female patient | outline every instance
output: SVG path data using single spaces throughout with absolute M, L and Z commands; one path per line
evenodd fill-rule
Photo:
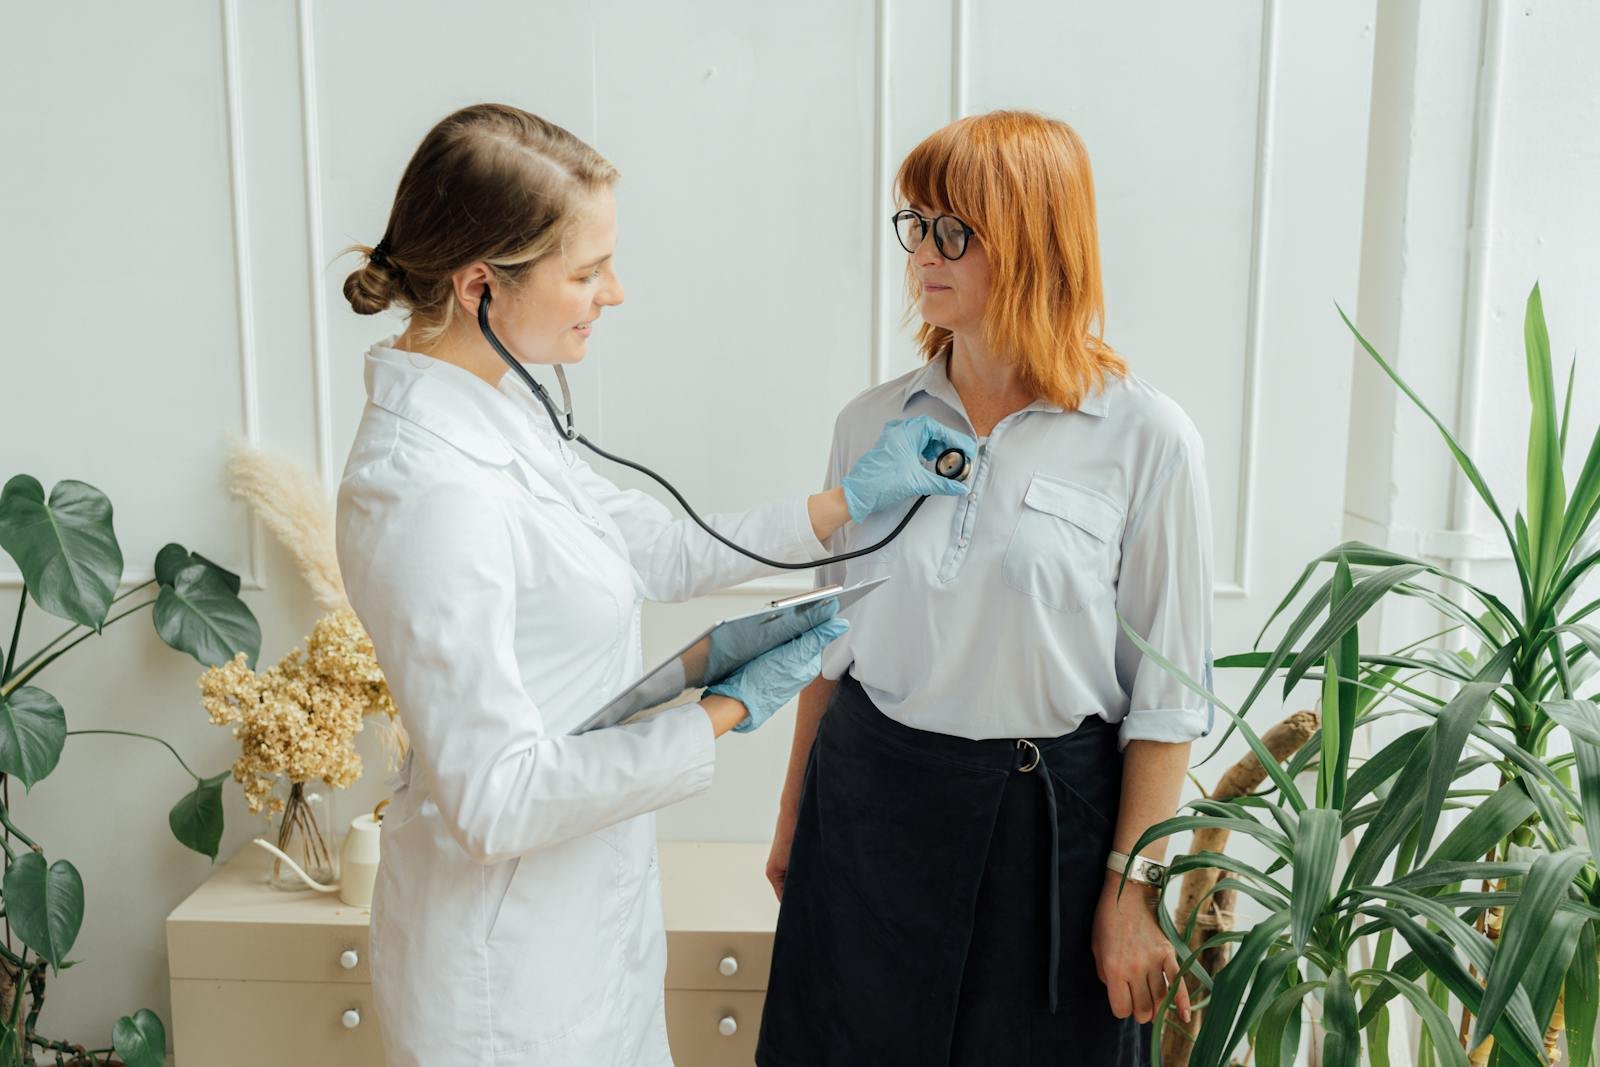
M 757 1060 L 764 1067 L 1137 1063 L 1139 1038 L 1178 969 L 1152 912 L 1160 866 L 1142 864 L 1119 897 L 1118 878 L 1139 835 L 1175 810 L 1192 740 L 1210 729 L 1210 708 L 1137 650 L 1118 618 L 1196 678 L 1210 667 L 1211 536 L 1201 439 L 1184 411 L 1137 376 L 1101 338 L 1102 298 L 1091 172 L 1082 142 L 1068 125 L 1031 114 L 999 111 L 954 122 L 919 144 L 898 170 L 896 232 L 908 254 L 907 285 L 924 322 L 918 335 L 925 366 L 857 397 L 838 418 L 827 485 L 834 487 L 890 420 L 926 415 L 980 439 L 966 497 L 931 499 L 922 517 L 885 550 L 822 573 L 823 583 L 887 574 L 894 580 L 851 610 L 852 630 L 825 653 L 823 675 L 804 692 L 768 873 L 783 902 Z M 833 537 L 834 550 L 869 544 L 898 519 L 897 508 Z

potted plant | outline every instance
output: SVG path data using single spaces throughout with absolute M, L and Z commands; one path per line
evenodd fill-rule
M 1600 633 L 1586 619 L 1600 603 L 1568 607 L 1580 582 L 1600 565 L 1594 519 L 1600 508 L 1600 432 L 1569 495 L 1562 474 L 1574 374 L 1559 416 L 1539 289 L 1528 298 L 1525 331 L 1530 397 L 1528 510 L 1509 523 L 1474 463 L 1422 401 L 1345 318 L 1364 349 L 1431 420 L 1507 537 L 1521 593 L 1517 606 L 1431 563 L 1352 541 L 1310 563 L 1261 630 L 1265 633 L 1322 572 L 1273 649 L 1220 659 L 1216 665 L 1257 669 L 1257 680 L 1237 711 L 1187 677 L 1184 682 L 1221 707 L 1265 767 L 1273 786 L 1262 794 L 1191 804 L 1195 812 L 1160 823 L 1142 842 L 1201 827 L 1247 834 L 1271 856 L 1261 864 L 1213 853 L 1181 856 L 1173 872 L 1218 867 L 1227 873 L 1212 890 L 1241 892 L 1266 908 L 1268 918 L 1248 929 L 1223 931 L 1190 949 L 1196 908 L 1166 925 L 1198 984 L 1208 990 L 1189 1063 L 1221 1066 L 1247 1040 L 1263 1067 L 1294 1061 L 1306 999 L 1319 1001 L 1325 1065 L 1359 1062 L 1387 1063 L 1388 1002 L 1403 996 L 1422 1018 L 1418 1062 L 1536 1064 L 1551 1059 L 1564 1029 L 1573 1064 L 1587 1066 L 1600 996 L 1598 838 L 1573 832 L 1600 815 L 1600 704 L 1582 696 L 1600 655 Z M 1288 762 L 1273 758 L 1244 718 L 1272 682 L 1281 677 L 1284 697 L 1304 679 L 1321 684 L 1321 730 Z M 1421 598 L 1450 620 L 1450 628 L 1388 654 L 1363 650 L 1359 622 L 1393 595 Z M 1357 765 L 1352 737 L 1396 715 L 1418 722 Z M 1234 945 L 1233 956 L 1213 976 L 1193 969 L 1201 952 Z M 1558 727 L 1570 734 L 1572 755 L 1549 757 L 1547 744 Z M 1466 818 L 1442 838 L 1438 831 L 1443 811 L 1469 808 Z M 1311 769 L 1317 776 L 1308 796 L 1295 781 Z M 1460 634 L 1466 647 L 1451 649 L 1437 642 Z M 1177 670 L 1130 632 L 1147 654 Z M 1460 1018 L 1446 1014 L 1454 997 Z
M 83 922 L 83 880 L 68 858 L 47 859 L 46 850 L 12 821 L 8 800 L 11 777 L 30 787 L 55 771 L 69 736 L 113 734 L 150 740 L 166 746 L 195 784 L 169 811 L 168 827 L 180 843 L 215 860 L 224 822 L 220 791 L 229 772 L 204 777 L 192 770 L 164 740 L 130 730 L 70 730 L 62 704 L 35 681 L 53 664 L 110 625 L 147 611 L 161 640 L 212 668 L 243 654 L 252 665 L 259 652 L 261 630 L 239 595 L 239 576 L 177 544 L 169 544 L 156 555 L 153 579 L 121 592 L 124 559 L 113 529 L 112 503 L 98 489 L 79 481 L 59 481 L 46 498 L 42 485 L 30 475 L 16 475 L 0 491 L 0 548 L 13 559 L 24 580 L 9 641 L 0 651 L 0 846 L 5 856 L 0 892 L 11 931 L 21 946 L 0 945 L 0 1064 L 34 1064 L 37 1049 L 84 1064 L 112 1063 L 112 1052 L 130 1067 L 161 1067 L 165 1062 L 165 1032 L 157 1015 L 145 1008 L 116 1021 L 112 1048 L 96 1049 L 42 1035 L 36 1028 L 49 973 L 73 965 L 67 956 Z M 18 647 L 24 614 L 30 604 L 70 624 L 52 640 L 25 657 Z

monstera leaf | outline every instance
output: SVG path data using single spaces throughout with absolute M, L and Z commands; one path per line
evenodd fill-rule
M 18 475 L 9 480 L 0 492 L 0 545 L 16 562 L 37 604 L 46 611 L 96 630 L 103 624 L 123 573 L 123 558 L 113 530 L 111 502 L 102 492 L 80 481 L 65 480 L 56 484 L 47 503 L 40 483 L 29 475 Z
M 117 1054 L 128 1067 L 164 1067 L 166 1053 L 164 1028 L 158 1016 L 148 1009 L 141 1009 L 131 1017 L 125 1015 L 117 1021 L 113 1033 L 113 1045 Z
M 168 586 L 175 584 L 178 574 L 186 567 L 195 563 L 203 564 L 217 573 L 232 592 L 238 594 L 241 588 L 240 576 L 197 553 L 190 552 L 181 545 L 169 542 L 157 555 L 154 567 L 156 578 L 161 585 Z
M 230 588 L 221 573 L 208 562 L 190 563 L 176 572 L 170 585 L 163 584 L 154 608 L 154 621 L 158 634 L 171 647 L 188 653 L 205 666 L 218 666 L 231 660 L 237 652 L 245 652 L 250 666 L 254 668 L 259 652 L 261 636 L 257 621 L 249 609 Z
M 199 781 L 192 792 L 188 794 L 173 807 L 169 814 L 169 825 L 175 837 L 181 844 L 212 859 L 216 859 L 224 825 L 222 794 L 223 783 L 232 775 L 229 771 L 216 776 Z
M 28 788 L 50 774 L 59 760 L 66 739 L 66 723 L 62 706 L 48 693 L 33 686 L 22 686 L 7 694 L 0 694 L 0 772 L 21 779 Z
M 83 883 L 76 869 L 67 860 L 59 860 L 47 867 L 44 855 L 29 850 L 18 855 L 5 872 L 3 886 L 7 915 L 13 929 L 22 942 L 59 970 L 81 927 L 84 907 Z

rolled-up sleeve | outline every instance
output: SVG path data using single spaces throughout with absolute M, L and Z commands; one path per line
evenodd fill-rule
M 547 734 L 542 714 L 525 689 L 514 643 L 517 599 L 509 519 L 471 487 L 447 483 L 398 491 L 385 482 L 346 481 L 340 492 L 339 557 L 350 602 L 368 632 L 435 802 L 450 833 L 469 857 L 489 864 L 565 841 L 676 802 L 710 788 L 714 766 L 714 735 L 709 719 L 696 704 L 670 710 L 646 722 L 572 736 Z
M 1201 440 L 1191 427 L 1177 450 L 1160 468 L 1137 510 L 1125 527 L 1116 597 L 1117 613 L 1153 648 L 1191 678 L 1212 690 L 1212 615 L 1213 569 L 1210 503 Z M 1119 626 L 1115 658 L 1118 681 L 1129 698 L 1129 709 L 1119 728 L 1119 749 L 1134 739 L 1184 744 L 1211 731 L 1214 707 L 1156 661 L 1145 656 Z

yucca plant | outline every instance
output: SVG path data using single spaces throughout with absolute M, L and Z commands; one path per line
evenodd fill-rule
M 1226 803 L 1196 802 L 1194 811 L 1152 828 L 1146 842 L 1208 824 L 1250 835 L 1273 857 L 1264 866 L 1218 855 L 1180 856 L 1173 868 L 1215 867 L 1230 873 L 1218 884 L 1252 897 L 1270 917 L 1253 928 L 1221 934 L 1206 943 L 1238 942 L 1233 958 L 1214 976 L 1195 975 L 1210 990 L 1190 1064 L 1220 1065 L 1248 1039 L 1262 1065 L 1293 1062 L 1305 998 L 1321 1001 L 1324 1064 L 1357 1063 L 1365 1036 L 1368 1062 L 1386 1063 L 1389 1001 L 1403 996 L 1423 1019 L 1419 1063 L 1540 1063 L 1564 1026 L 1573 1064 L 1587 1067 L 1599 998 L 1595 842 L 1573 833 L 1600 812 L 1600 704 L 1579 694 L 1600 656 L 1600 630 L 1584 622 L 1600 601 L 1566 611 L 1580 582 L 1600 561 L 1591 536 L 1600 499 L 1600 432 L 1568 498 L 1561 465 L 1568 433 L 1575 366 L 1559 417 L 1539 289 L 1528 298 L 1525 328 L 1531 416 L 1527 513 L 1509 524 L 1473 461 L 1408 385 L 1345 318 L 1362 347 L 1432 421 L 1508 539 L 1522 597 L 1516 611 L 1491 592 L 1428 562 L 1351 541 L 1312 561 L 1263 627 L 1263 635 L 1327 568 L 1270 652 L 1254 651 L 1217 662 L 1260 672 L 1237 711 L 1186 677 L 1183 681 L 1222 708 L 1268 769 L 1273 789 Z M 1303 680 L 1321 684 L 1322 731 L 1285 766 L 1272 761 L 1244 717 L 1280 674 L 1285 698 Z M 1362 651 L 1359 620 L 1393 595 L 1421 598 L 1451 620 L 1449 628 L 1390 654 Z M 1416 717 L 1420 723 L 1354 766 L 1352 739 L 1392 715 Z M 1548 758 L 1549 740 L 1559 726 L 1571 736 L 1574 754 Z M 1471 808 L 1456 828 L 1434 844 L 1443 811 Z M 1186 932 L 1170 922 L 1168 933 L 1193 964 Z M 1316 770 L 1310 798 L 1295 785 L 1302 771 Z M 1438 644 L 1459 634 L 1468 640 L 1460 651 Z M 1457 1023 L 1447 1013 L 1452 995 L 1464 1013 Z M 1390 963 L 1397 935 L 1408 952 Z
M 1543 985 L 1529 985 L 1552 1052 L 1557 1030 L 1565 1028 L 1573 1064 L 1590 1062 L 1600 983 L 1594 913 L 1580 920 L 1577 903 L 1593 908 L 1597 900 L 1595 864 L 1576 861 L 1573 851 L 1600 864 L 1600 841 L 1580 831 L 1600 809 L 1600 710 L 1581 694 L 1600 664 L 1600 631 L 1584 620 L 1600 608 L 1600 599 L 1570 611 L 1571 600 L 1598 565 L 1596 516 L 1600 509 L 1600 431 L 1594 433 L 1569 498 L 1564 472 L 1577 360 L 1570 367 L 1563 404 L 1557 407 L 1551 349 L 1538 285 L 1528 296 L 1524 320 L 1525 362 L 1531 409 L 1527 451 L 1527 503 L 1509 522 L 1476 465 L 1437 418 L 1352 325 L 1359 343 L 1438 428 L 1462 471 L 1500 526 L 1515 569 L 1520 611 L 1491 600 L 1473 627 L 1461 611 L 1449 610 L 1469 639 L 1471 652 L 1427 660 L 1432 675 L 1459 677 L 1469 664 L 1509 650 L 1508 675 L 1485 711 L 1489 735 L 1511 747 L 1479 746 L 1497 769 L 1500 786 L 1518 783 L 1527 801 L 1523 819 L 1486 852 L 1486 859 L 1530 861 L 1533 874 L 1550 867 L 1551 855 L 1566 852 L 1570 886 L 1561 889 L 1562 907 L 1548 911 L 1550 888 L 1515 870 L 1504 871 L 1477 898 L 1483 905 L 1486 932 L 1504 934 L 1488 981 L 1487 1018 L 1480 1015 L 1470 1029 L 1461 1021 L 1475 1064 L 1505 1060 L 1486 1040 L 1510 982 L 1544 964 Z M 1557 728 L 1564 726 L 1573 754 L 1550 758 L 1550 742 Z M 1519 886 L 1525 898 L 1516 910 L 1500 913 L 1510 897 L 1495 891 Z M 1564 980 L 1557 980 L 1551 960 L 1570 961 Z M 1460 603 L 1444 596 L 1440 607 L 1459 609 Z

